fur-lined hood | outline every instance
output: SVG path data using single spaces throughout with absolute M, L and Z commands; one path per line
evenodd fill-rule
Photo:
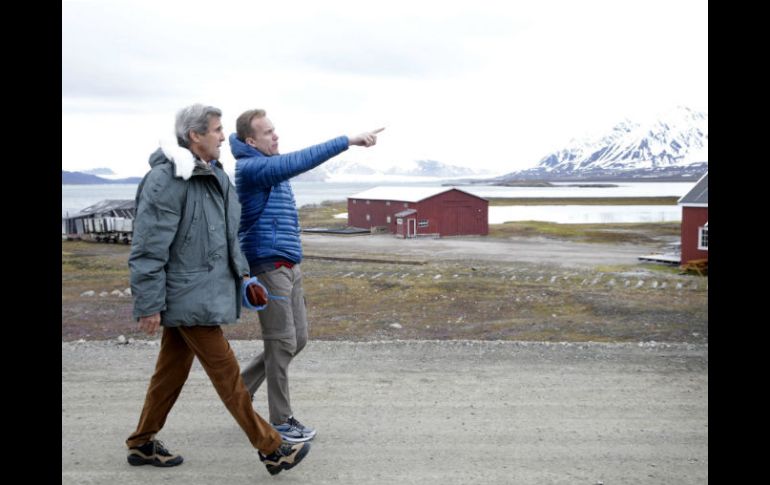
M 190 150 L 179 146 L 175 138 L 163 139 L 160 142 L 160 149 L 167 160 L 171 161 L 174 167 L 174 176 L 188 181 L 196 168 L 202 171 L 210 171 L 209 165 L 197 159 Z M 151 168 L 165 161 L 157 156 L 150 159 Z

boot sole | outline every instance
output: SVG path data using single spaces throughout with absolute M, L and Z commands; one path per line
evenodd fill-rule
M 158 467 L 170 467 L 177 466 L 183 463 L 183 458 L 182 460 L 181 456 L 178 462 L 169 461 L 167 462 L 163 462 L 153 459 L 145 459 L 135 455 L 130 455 L 127 459 L 128 463 L 133 466 L 151 465 Z
M 310 445 L 306 445 L 299 451 L 296 458 L 294 462 L 290 464 L 288 463 L 282 463 L 281 465 L 274 467 L 269 467 L 268 471 L 271 475 L 275 475 L 279 473 L 284 470 L 288 470 L 298 465 L 304 458 L 308 453 L 310 449 Z

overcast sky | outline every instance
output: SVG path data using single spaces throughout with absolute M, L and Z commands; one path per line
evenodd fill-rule
M 122 175 L 144 175 L 149 154 L 158 146 L 158 139 L 172 136 L 175 111 L 196 101 L 221 107 L 227 135 L 234 130 L 234 120 L 244 109 L 265 108 L 280 137 L 283 153 L 335 137 L 385 126 L 376 148 L 353 147 L 339 158 L 391 166 L 422 158 L 502 173 L 534 166 L 546 154 L 561 147 L 572 138 L 604 132 L 623 119 L 646 120 L 678 105 L 708 111 L 708 0 L 672 0 L 402 1 L 366 2 L 358 0 L 274 1 L 62 0 L 62 170 L 108 167 Z M 234 161 L 225 142 L 222 162 L 231 167 Z

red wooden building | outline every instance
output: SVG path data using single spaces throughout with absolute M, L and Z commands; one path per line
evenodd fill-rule
M 348 225 L 362 228 L 385 227 L 391 232 L 405 238 L 420 235 L 454 236 L 459 235 L 488 235 L 488 200 L 453 187 L 377 187 L 348 197 Z
M 678 203 L 682 208 L 681 239 L 681 264 L 683 265 L 693 260 L 708 259 L 708 171 L 685 196 L 679 199 Z

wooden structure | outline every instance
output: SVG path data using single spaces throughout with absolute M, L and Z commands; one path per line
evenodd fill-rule
M 136 214 L 135 200 L 104 200 L 82 210 L 77 214 L 63 219 L 63 232 L 68 239 L 90 239 L 99 242 L 121 242 L 127 244 L 131 243 L 133 224 Z
M 704 276 L 708 275 L 708 259 L 693 259 L 681 265 L 681 268 L 686 271 L 695 272 L 700 276 Z

